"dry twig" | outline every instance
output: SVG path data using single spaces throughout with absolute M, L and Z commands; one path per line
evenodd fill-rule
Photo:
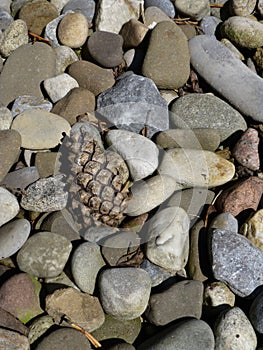
M 33 43 L 34 42 L 38 41 L 43 42 L 51 46 L 51 42 L 48 40 L 42 37 L 37 34 L 30 31 L 28 31 L 29 37 L 30 35 L 33 39 Z

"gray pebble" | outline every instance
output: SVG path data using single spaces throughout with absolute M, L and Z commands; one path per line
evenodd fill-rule
M 19 114 L 29 109 L 38 109 L 50 112 L 53 106 L 51 102 L 42 98 L 31 95 L 22 95 L 15 99 L 15 100 L 11 108 L 12 116 L 15 117 Z
M 14 22 L 14 20 L 13 18 L 7 10 L 3 6 L 2 2 L 1 0 L 0 15 L 0 32 L 4 32 L 8 27 L 10 24 Z
M 238 233 L 238 223 L 237 219 L 230 213 L 226 212 L 225 213 L 221 213 L 217 215 L 212 220 L 209 226 L 209 229 L 215 229 L 215 228 L 224 230 L 228 230 L 232 232 Z
M 74 88 L 79 87 L 79 85 L 77 81 L 68 74 L 67 73 L 63 73 L 54 77 L 44 80 L 43 84 L 46 91 L 53 103 L 55 103 L 60 100 L 67 95 L 68 92 Z
M 175 3 L 175 9 L 184 17 L 189 17 L 193 20 L 199 21 L 203 18 L 210 15 L 210 7 L 209 0 L 195 0 L 194 3 L 190 0 L 176 0 Z
M 215 35 L 216 30 L 219 23 L 222 23 L 222 21 L 218 18 L 214 16 L 206 16 L 201 20 L 199 25 L 201 30 L 202 30 L 202 33 L 208 35 Z
M 171 277 L 175 276 L 175 272 L 172 272 L 162 268 L 159 266 L 152 263 L 147 259 L 145 258 L 143 261 L 143 262 L 140 267 L 146 271 L 149 275 L 151 279 L 152 283 L 152 287 L 158 286 L 160 284 L 164 281 Z
M 23 246 L 20 250 L 17 256 L 17 263 L 20 269 L 21 270 L 30 274 L 34 276 L 41 277 L 53 277 L 57 276 L 62 272 L 67 261 L 72 248 L 70 241 L 60 235 L 50 232 L 39 232 L 30 237 Z
M 250 308 L 249 313 L 249 317 L 251 322 L 253 326 L 256 330 L 258 332 L 261 334 L 263 334 L 263 320 L 262 316 L 263 304 L 263 295 L 262 290 L 256 297 L 253 301 Z
M 41 337 L 48 329 L 54 325 L 54 321 L 51 316 L 47 315 L 45 315 L 37 318 L 30 324 L 28 337 L 30 344 L 34 343 L 37 339 Z
M 12 122 L 13 119 L 11 111 L 6 107 L 0 107 L 0 130 L 6 130 L 10 129 Z
M 152 6 L 156 7 L 160 9 L 168 16 L 172 18 L 176 17 L 175 16 L 175 9 L 173 3 L 169 0 L 145 0 L 144 3 L 144 7 L 145 9 Z
M 0 226 L 1 226 L 6 223 L 12 219 L 18 214 L 19 210 L 19 204 L 17 198 L 10 192 L 6 189 L 2 187 L 0 187 Z
M 94 0 L 69 0 L 65 5 L 62 10 L 62 12 L 63 14 L 69 11 L 72 11 L 76 13 L 81 13 L 86 17 L 88 21 L 90 26 L 91 26 L 95 12 L 95 5 L 96 5 Z
M 116 268 L 108 269 L 102 272 L 99 277 L 98 288 L 99 286 L 100 299 L 105 312 L 120 320 L 130 320 L 140 316 L 145 310 L 150 296 L 151 286 L 151 280 L 147 272 L 141 269 L 128 267 L 126 268 Z
M 3 57 L 7 57 L 20 46 L 28 43 L 28 30 L 26 22 L 20 19 L 13 21 L 6 29 L 3 34 L 2 39 L 0 45 L 0 52 Z
M 229 3 L 230 10 L 232 15 L 235 16 L 249 16 L 254 10 L 256 6 L 257 2 L 257 0 L 246 0 L 242 1 L 238 0 L 231 0 Z

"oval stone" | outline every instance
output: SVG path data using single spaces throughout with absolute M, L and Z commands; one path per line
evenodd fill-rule
M 85 16 L 81 13 L 70 13 L 63 17 L 58 26 L 58 38 L 62 44 L 71 48 L 78 48 L 84 44 L 88 36 L 88 22 Z
M 12 219 L 18 214 L 19 210 L 19 204 L 16 197 L 11 193 L 9 191 L 2 187 L 0 187 L 0 226 L 1 226 L 6 223 Z

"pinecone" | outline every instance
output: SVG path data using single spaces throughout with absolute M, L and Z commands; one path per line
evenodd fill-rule
M 66 182 L 66 188 L 68 192 L 68 199 L 67 210 L 71 215 L 75 225 L 79 231 L 84 230 L 92 225 L 98 226 L 104 224 L 111 226 L 118 226 L 124 217 L 123 212 L 126 207 L 126 201 L 128 194 L 127 184 L 129 176 L 129 172 L 126 164 L 118 153 L 104 149 L 100 134 L 96 127 L 88 123 L 77 123 L 72 127 L 70 136 L 65 138 L 59 152 L 58 171 L 63 174 Z

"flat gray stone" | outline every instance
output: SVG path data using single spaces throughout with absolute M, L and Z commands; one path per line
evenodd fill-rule
M 205 321 L 192 319 L 191 320 L 183 321 L 177 325 L 173 325 L 163 330 L 150 338 L 141 344 L 136 350 L 180 350 L 185 349 L 198 350 L 202 349 L 210 350 L 214 350 L 214 337 L 213 332 L 209 325 Z
M 12 219 L 18 214 L 19 210 L 19 204 L 17 198 L 10 192 L 6 189 L 2 187 L 0 187 L 0 226 L 1 226 L 6 223 Z
M 39 232 L 29 238 L 20 250 L 17 256 L 17 263 L 20 269 L 21 270 L 30 274 L 37 277 L 53 277 L 57 276 L 62 272 L 67 261 L 69 257 L 72 247 L 71 243 L 65 238 L 60 235 L 50 232 Z
M 208 128 L 214 129 L 220 136 L 222 142 L 234 133 L 239 130 L 245 131 L 247 127 L 246 121 L 240 113 L 223 100 L 215 96 L 206 94 L 188 94 L 177 99 L 171 104 L 170 122 L 172 127 L 176 128 L 185 129 Z M 188 149 L 193 147 L 184 147 Z M 198 136 L 196 136 L 196 137 L 198 141 Z M 192 139 L 195 134 L 193 134 Z
M 105 265 L 105 261 L 103 259 L 101 254 L 99 244 L 89 242 L 85 242 L 78 246 L 78 247 L 74 252 L 72 256 L 71 263 L 71 269 L 74 280 L 78 287 L 84 292 L 89 294 L 93 294 L 98 273 L 101 268 Z
M 238 233 L 238 221 L 231 213 L 225 212 L 226 213 L 221 213 L 215 216 L 211 221 L 210 226 L 209 224 L 209 229 L 213 229 L 215 228 L 224 230 L 228 230 L 232 232 Z
M 231 51 L 213 37 L 205 35 L 200 35 L 191 39 L 189 43 L 191 59 L 191 63 L 196 71 L 219 93 L 227 100 L 238 110 L 243 114 L 250 117 L 255 120 L 261 122 L 263 121 L 262 112 L 262 107 L 261 103 L 263 98 L 263 79 L 253 72 L 243 63 L 232 54 Z M 243 84 L 245 80 L 247 84 Z
M 128 72 L 121 75 L 117 80 L 115 85 L 111 88 L 99 95 L 97 101 L 97 113 L 105 118 L 111 123 L 119 128 L 128 130 L 139 133 L 147 124 L 150 138 L 157 131 L 168 129 L 168 108 L 167 104 L 160 94 L 156 86 L 152 80 L 132 73 L 133 72 Z
M 147 272 L 141 269 L 130 267 L 125 268 L 114 268 L 105 270 L 100 274 L 98 284 L 101 303 L 105 312 L 117 319 L 124 320 L 130 320 L 139 317 L 145 310 L 150 296 L 151 286 L 151 280 Z
M 152 6 L 156 7 L 160 9 L 168 16 L 172 18 L 176 17 L 175 16 L 175 9 L 173 3 L 169 0 L 145 0 L 144 3 L 144 8 L 152 7 Z
M 39 174 L 37 168 L 32 166 L 33 167 L 27 167 L 11 172 L 8 173 L 3 180 L 2 179 L 1 185 L 7 186 L 8 188 L 15 189 L 19 189 L 23 190 L 28 186 L 39 179 Z
M 23 245 L 26 241 L 29 235 L 31 230 L 31 226 L 29 221 L 25 219 L 18 219 L 13 221 L 6 224 L 0 228 L 0 260 L 11 256 L 19 250 Z
M 157 169 L 158 165 L 158 159 L 159 151 L 156 145 L 149 139 L 141 135 L 131 132 L 124 130 L 110 130 L 106 136 L 106 141 L 111 148 L 116 152 L 120 154 L 127 164 L 131 176 L 134 181 L 140 180 L 150 175 Z
M 215 229 L 211 231 L 210 244 L 210 251 L 212 268 L 214 276 L 217 280 L 224 282 L 229 286 L 234 293 L 242 297 L 245 297 L 249 295 L 259 286 L 263 284 L 263 253 L 257 248 L 245 237 L 234 232 L 219 229 Z
M 11 109 L 12 115 L 14 117 L 28 109 L 38 109 L 50 112 L 53 106 L 51 102 L 42 98 L 41 98 L 34 96 L 26 95 L 22 95 L 24 96 L 19 96 L 14 102 Z
M 11 111 L 6 107 L 0 107 L 0 130 L 7 130 L 11 128 L 12 120 L 13 122 L 13 117 Z
M 68 74 L 67 73 L 63 73 L 57 76 L 44 80 L 43 84 L 46 91 L 48 95 L 52 101 L 54 103 L 58 101 L 67 95 L 67 93 L 71 91 L 74 88 L 80 87 L 77 81 Z
M 167 289 L 159 293 L 152 294 L 149 301 L 148 307 L 146 310 L 145 315 L 148 321 L 158 326 L 162 326 L 167 324 L 175 320 L 185 317 L 200 319 L 202 314 L 203 294 L 203 284 L 201 281 L 185 280 L 174 284 Z
M 19 47 L 10 55 L 6 61 L 0 76 L 0 101 L 6 106 L 16 98 L 22 95 L 33 95 L 37 97 L 43 97 L 40 86 L 42 81 L 55 75 L 55 55 L 52 48 L 46 44 L 37 42 L 34 45 L 30 44 L 26 44 Z

